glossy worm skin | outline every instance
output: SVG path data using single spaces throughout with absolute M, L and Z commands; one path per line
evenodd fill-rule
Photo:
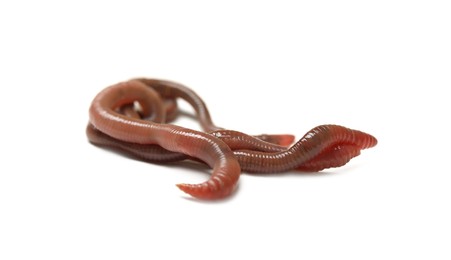
M 166 99 L 171 99 L 180 98 L 184 100 L 190 104 L 194 109 L 204 131 L 209 132 L 221 129 L 221 128 L 214 125 L 207 107 L 202 99 L 193 91 L 187 87 L 181 84 L 175 82 L 163 80 L 155 79 L 141 78 L 133 79 L 140 82 L 153 89 L 158 93 L 161 98 Z
M 115 111 L 118 107 L 138 101 L 145 111 L 151 109 L 157 114 L 158 120 L 164 121 L 165 114 L 163 110 L 163 104 L 157 92 L 148 87 L 139 81 L 134 80 L 114 85 L 103 90 L 94 99 L 89 110 L 90 121 L 96 128 L 114 138 L 128 142 L 143 144 L 157 144 L 170 151 L 182 153 L 200 159 L 213 168 L 213 172 L 209 180 L 203 183 L 194 185 L 190 184 L 177 184 L 180 189 L 196 198 L 205 199 L 216 199 L 228 196 L 235 188 L 241 172 L 239 164 L 230 148 L 222 141 L 208 134 L 173 125 L 156 123 L 151 121 L 137 119 L 125 116 Z M 147 97 L 152 97 L 150 101 L 146 100 Z
M 182 153 L 172 152 L 165 149 L 158 145 L 141 144 L 122 141 L 111 137 L 103 133 L 99 130 L 95 128 L 92 124 L 88 124 L 86 131 L 87 136 L 90 142 L 96 145 L 114 148 L 128 154 L 147 161 L 162 163 L 178 161 L 188 159 L 193 159 L 193 158 Z M 244 150 L 267 151 L 272 152 L 286 149 L 285 147 L 263 141 L 259 139 L 236 131 L 224 130 L 219 130 L 221 133 L 218 138 L 222 140 L 233 150 L 246 149 Z M 216 131 L 211 133 L 214 137 L 217 133 Z
M 313 159 L 297 167 L 297 170 L 304 171 L 310 171 L 314 172 L 323 170 L 329 168 L 342 166 L 349 162 L 351 159 L 359 155 L 361 149 L 357 145 L 345 144 L 337 145 L 331 148 L 326 150 L 319 155 Z
M 343 166 L 353 158 L 359 155 L 361 149 L 366 149 L 377 145 L 377 140 L 372 136 L 362 132 L 335 125 L 324 125 L 316 127 L 308 132 L 300 141 L 288 149 L 286 147 L 266 142 L 236 131 L 224 130 L 219 130 L 211 133 L 225 142 L 231 147 L 238 159 L 243 171 L 250 172 L 263 173 L 273 171 L 262 165 L 276 161 L 276 164 L 284 165 L 274 171 L 279 172 L 291 170 L 309 171 L 313 172 L 320 171 L 324 169 Z M 324 129 L 328 129 L 336 133 L 341 131 L 345 134 L 351 135 L 355 135 L 354 139 L 343 140 L 346 136 L 330 136 L 331 140 L 323 140 L 324 146 L 319 154 L 311 153 L 310 158 L 302 154 L 302 149 L 298 149 L 298 146 L 302 146 L 303 139 L 311 137 Z M 298 161 L 295 168 L 291 168 L 287 162 L 292 157 L 305 158 L 305 161 Z M 311 143 L 316 142 L 312 139 Z
M 204 103 L 202 103 L 203 108 L 193 107 L 196 112 L 196 116 L 200 123 L 208 129 L 221 129 L 209 133 L 214 135 L 212 136 L 220 137 L 224 140 L 228 140 L 228 136 L 232 135 L 233 137 L 228 144 L 233 150 L 233 142 L 241 142 L 240 138 L 244 138 L 244 143 L 259 145 L 265 145 L 266 143 L 270 143 L 274 144 L 273 148 L 269 150 L 267 149 L 262 151 L 278 151 L 291 144 L 294 140 L 294 136 L 289 134 L 277 135 L 264 134 L 253 136 L 254 138 L 236 131 L 226 130 L 216 126 L 212 123 L 210 117 L 202 114 L 203 113 L 209 114 L 208 110 Z M 166 94 L 165 99 L 163 99 L 163 106 L 162 111 L 165 111 L 166 116 L 164 117 L 159 114 L 154 116 L 154 118 L 150 118 L 153 112 L 151 108 L 144 110 L 141 109 L 141 107 L 137 108 L 136 103 L 125 105 L 117 109 L 121 114 L 137 119 L 146 118 L 155 122 L 156 123 L 168 123 L 174 121 L 178 114 L 178 108 L 175 96 Z M 147 101 L 152 101 L 155 96 L 149 96 Z M 252 147 L 252 150 L 259 150 L 257 145 L 256 147 Z M 255 141 L 256 138 L 263 142 Z M 161 101 L 159 100 L 155 100 L 156 103 Z M 161 87 L 160 92 L 163 90 Z M 163 121 L 164 118 L 166 122 Z
M 294 140 L 293 135 L 268 135 L 250 136 L 240 132 L 222 129 L 213 124 L 208 109 L 200 97 L 190 89 L 180 84 L 162 80 L 140 78 L 109 87 L 97 95 L 90 108 L 90 122 L 86 130 L 89 141 L 96 145 L 109 147 L 141 159 L 154 162 L 167 162 L 190 159 L 203 161 L 213 168 L 213 172 L 209 180 L 198 185 L 180 184 L 176 186 L 194 197 L 205 199 L 216 199 L 226 197 L 235 189 L 240 173 L 240 166 L 243 171 L 257 173 L 280 172 L 292 170 L 311 171 L 318 171 L 328 168 L 342 166 L 360 154 L 360 150 L 375 146 L 378 142 L 374 137 L 363 132 L 336 125 L 324 125 L 313 128 L 291 147 L 287 148 Z M 176 98 L 182 98 L 192 106 L 203 129 L 210 133 L 204 133 L 168 124 L 176 118 L 178 113 Z
M 295 149 L 296 145 L 289 149 L 274 144 L 268 143 L 251 136 L 236 131 L 224 130 L 220 130 L 212 133 L 222 140 L 233 150 L 240 164 L 242 170 L 248 172 L 262 173 L 271 172 L 265 170 L 268 163 L 275 159 L 278 164 L 283 165 L 280 171 L 296 170 L 309 171 L 313 172 L 322 170 L 328 168 L 343 166 L 353 158 L 359 155 L 361 149 L 365 149 L 375 145 L 375 141 L 372 136 L 362 133 L 362 138 L 357 142 L 347 142 L 339 139 L 329 140 L 330 146 L 326 147 L 316 154 L 311 153 L 311 158 L 306 160 L 298 165 L 296 164 L 289 168 L 285 158 L 278 155 L 281 153 L 293 153 L 295 157 L 299 157 L 304 156 L 299 149 Z M 164 163 L 183 160 L 192 158 L 183 154 L 169 151 L 157 145 L 145 145 L 125 142 L 112 138 L 98 130 L 89 124 L 86 131 L 89 139 L 93 144 L 114 148 L 122 152 L 141 159 L 152 162 Z M 345 129 L 351 133 L 356 131 L 339 126 L 328 125 L 316 127 L 306 134 L 307 136 L 326 127 L 335 128 L 334 132 Z M 264 160 L 256 160 L 255 157 L 264 154 Z M 244 155 L 242 150 L 246 150 Z
M 329 152 L 339 145 L 353 145 L 361 149 L 366 149 L 377 145 L 377 140 L 371 135 L 355 130 L 336 125 L 323 125 L 312 129 L 294 145 L 287 150 L 270 154 L 264 152 L 252 151 L 238 151 L 234 153 L 238 160 L 255 166 L 245 171 L 263 173 L 276 172 L 281 172 L 300 167 L 307 162 L 324 152 Z
M 204 101 L 193 91 L 189 88 L 181 84 L 174 82 L 165 80 L 142 78 L 133 79 L 143 83 L 157 92 L 163 100 L 174 100 L 177 98 L 181 98 L 190 104 L 194 109 L 198 120 L 203 130 L 207 132 L 211 132 L 224 129 L 215 125 L 212 120 L 208 109 Z M 263 134 L 255 136 L 255 137 L 268 142 L 286 146 L 290 145 L 294 140 L 294 135 L 273 135 Z M 176 109 L 171 110 L 167 113 L 173 116 Z M 165 120 L 168 122 L 173 120 Z
M 124 142 L 110 137 L 104 134 L 89 124 L 87 128 L 87 135 L 91 143 L 101 146 L 105 146 L 119 150 L 130 155 L 147 161 L 163 163 L 182 160 L 191 158 L 182 154 L 171 152 L 157 145 L 143 145 Z M 229 130 L 217 130 L 210 133 L 224 141 L 233 150 L 249 150 L 267 152 L 281 152 L 286 150 L 286 145 L 291 144 L 295 136 L 289 135 L 261 135 L 252 137 L 240 132 Z M 343 166 L 351 159 L 360 154 L 360 148 L 354 145 L 336 145 L 324 151 L 319 155 L 297 167 L 296 170 L 314 172 L 329 168 Z M 164 101 L 164 109 L 166 112 L 166 121 L 173 121 L 178 114 L 176 101 L 173 96 L 167 95 Z M 150 116 L 149 111 L 138 113 L 134 104 L 121 107 L 120 110 L 129 117 L 138 118 Z M 244 161 L 242 156 L 238 158 L 243 171 L 251 171 L 257 167 L 252 164 L 253 160 L 248 158 Z M 203 109 L 195 109 L 195 111 L 208 111 L 205 105 Z M 203 118 L 198 115 L 199 121 Z M 274 143 L 265 142 L 264 140 L 270 141 Z

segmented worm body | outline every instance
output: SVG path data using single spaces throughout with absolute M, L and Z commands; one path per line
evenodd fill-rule
M 139 81 L 158 92 L 161 98 L 166 99 L 171 99 L 180 98 L 184 100 L 190 104 L 195 110 L 198 119 L 204 131 L 209 132 L 221 129 L 214 124 L 212 120 L 208 109 L 203 100 L 193 91 L 187 87 L 181 84 L 170 81 L 153 79 L 141 78 L 134 79 Z
M 363 132 L 336 125 L 324 125 L 313 128 L 294 144 L 288 147 L 295 140 L 293 135 L 268 135 L 250 136 L 241 132 L 223 129 L 214 125 L 204 102 L 197 94 L 183 85 L 169 81 L 141 78 L 114 85 L 100 92 L 92 102 L 90 110 L 90 120 L 86 132 L 91 143 L 101 146 L 110 147 L 143 160 L 160 163 L 190 159 L 204 162 L 214 169 L 210 179 L 200 184 L 179 184 L 178 187 L 192 196 L 202 199 L 216 199 L 228 196 L 235 188 L 241 171 L 259 173 L 280 172 L 292 170 L 319 171 L 328 168 L 341 166 L 360 154 L 360 150 L 375 146 L 378 142 L 374 137 Z M 192 106 L 205 133 L 169 124 L 176 118 L 178 113 L 176 98 L 182 98 Z
M 212 132 L 224 129 L 215 125 L 212 120 L 208 109 L 204 101 L 193 91 L 189 88 L 181 84 L 175 82 L 157 79 L 139 78 L 133 79 L 143 83 L 157 92 L 163 100 L 169 101 L 169 104 L 167 113 L 170 117 L 165 120 L 168 122 L 172 121 L 177 114 L 177 107 L 175 101 L 177 98 L 181 98 L 191 105 L 195 111 L 196 116 L 203 130 L 207 132 Z M 286 146 L 290 145 L 294 140 L 294 135 L 275 135 L 261 134 L 261 135 L 254 136 L 264 141 Z M 147 113 L 145 116 L 149 116 Z
M 238 162 L 230 148 L 223 142 L 209 134 L 173 125 L 156 123 L 148 120 L 141 120 L 125 116 L 115 111 L 122 106 L 137 101 L 139 102 L 144 111 L 152 109 L 157 121 L 164 121 L 165 114 L 163 110 L 163 104 L 157 92 L 137 80 L 121 83 L 107 88 L 98 94 L 91 104 L 90 113 L 90 121 L 96 128 L 114 138 L 128 142 L 143 144 L 156 144 L 170 151 L 182 153 L 200 159 L 213 168 L 213 172 L 209 180 L 203 183 L 194 185 L 190 184 L 177 184 L 179 188 L 192 196 L 203 199 L 216 199 L 228 196 L 235 188 L 241 172 Z M 152 97 L 151 102 L 147 102 L 146 97 Z
M 366 146 L 362 146 L 362 143 L 357 143 L 350 141 L 346 142 L 339 139 L 325 140 L 333 145 L 328 148 L 322 149 L 320 153 L 316 153 L 310 152 L 310 160 L 307 156 L 303 157 L 303 149 L 295 149 L 300 144 L 297 144 L 288 149 L 282 146 L 277 145 L 265 142 L 257 138 L 234 131 L 230 131 L 228 135 L 223 134 L 218 137 L 226 143 L 232 149 L 238 160 L 243 171 L 256 173 L 277 172 L 277 171 L 266 170 L 266 164 L 271 163 L 271 160 L 275 161 L 280 172 L 291 170 L 313 171 L 318 171 L 329 168 L 342 166 L 360 154 L 360 150 L 368 148 L 374 145 L 375 140 L 368 140 Z M 121 141 L 117 139 L 112 138 L 98 130 L 89 124 L 86 131 L 89 139 L 93 144 L 114 148 L 135 157 L 151 162 L 164 163 L 184 160 L 193 158 L 181 153 L 177 153 L 169 151 L 157 145 L 145 145 Z M 347 129 L 339 126 L 328 125 L 317 127 L 309 131 L 308 135 L 324 128 L 338 128 L 334 131 L 349 131 L 349 134 L 353 134 L 351 129 Z M 305 161 L 301 161 L 291 167 L 289 163 L 289 156 L 280 156 L 285 153 L 288 154 L 292 153 L 294 157 L 298 157 L 305 158 Z M 369 135 L 362 138 L 373 139 Z M 229 130 L 219 130 L 227 133 Z

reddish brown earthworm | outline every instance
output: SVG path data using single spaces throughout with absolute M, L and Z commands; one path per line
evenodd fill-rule
M 203 161 L 213 168 L 212 176 L 207 182 L 196 185 L 181 184 L 177 186 L 194 197 L 212 199 L 228 196 L 233 190 L 240 175 L 240 164 L 243 171 L 260 173 L 288 171 L 294 169 L 306 171 L 318 171 L 326 168 L 342 166 L 354 157 L 360 155 L 360 150 L 375 146 L 377 141 L 374 137 L 363 132 L 336 125 L 324 125 L 313 128 L 296 143 L 287 149 L 294 139 L 293 135 L 261 135 L 256 138 L 236 131 L 226 130 L 214 125 L 206 105 L 198 95 L 183 85 L 169 81 L 141 78 L 112 86 L 101 92 L 93 101 L 90 110 L 91 121 L 87 128 L 88 139 L 94 144 L 111 147 L 145 160 L 160 162 L 166 162 L 187 159 L 195 159 Z M 172 125 L 165 124 L 175 119 L 178 113 L 176 98 L 182 98 L 192 106 L 202 127 L 208 134 Z
M 152 110 L 158 120 L 164 122 L 165 113 L 163 109 L 163 103 L 156 92 L 139 81 L 133 80 L 114 85 L 103 90 L 94 99 L 90 108 L 90 121 L 96 128 L 114 138 L 124 141 L 143 144 L 157 144 L 170 151 L 182 153 L 200 159 L 213 168 L 213 172 L 209 180 L 203 183 L 194 185 L 190 184 L 177 184 L 179 188 L 192 196 L 203 199 L 216 199 L 228 196 L 235 188 L 240 175 L 239 163 L 228 146 L 220 140 L 208 134 L 173 125 L 156 123 L 151 121 L 137 119 L 125 116 L 115 111 L 123 105 L 139 102 L 143 110 Z

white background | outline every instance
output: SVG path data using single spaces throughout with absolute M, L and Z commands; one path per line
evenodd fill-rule
M 451 259 L 451 235 L 449 148 L 450 144 L 449 95 L 444 93 L 451 85 L 451 9 L 448 1 L 389 1 L 215 1 L 84 1 L 1 1 L 0 6 L 1 161 L 0 166 L 0 259 L 240 259 L 409 259 Z M 207 203 L 191 199 L 175 188 L 177 182 L 199 183 L 207 179 L 210 170 L 188 164 L 154 165 L 133 160 L 92 146 L 87 142 L 84 131 L 92 98 L 104 87 L 137 76 L 164 78 L 188 85 L 204 98 L 216 124 L 249 133 L 292 133 L 299 137 L 316 125 L 334 123 L 368 132 L 377 137 L 379 144 L 341 168 L 314 174 L 287 173 L 262 176 L 242 174 L 236 194 L 224 201 Z M 180 125 L 199 128 L 193 120 L 182 119 Z

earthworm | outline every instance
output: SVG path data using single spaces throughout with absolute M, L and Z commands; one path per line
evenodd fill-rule
M 225 143 L 209 134 L 173 125 L 156 123 L 151 121 L 137 119 L 125 116 L 115 111 L 118 107 L 138 101 L 143 110 L 152 110 L 158 120 L 164 122 L 165 113 L 163 109 L 163 104 L 158 93 L 137 80 L 133 80 L 111 86 L 100 92 L 93 100 L 89 111 L 90 121 L 100 131 L 114 138 L 124 141 L 143 144 L 157 144 L 170 151 L 182 153 L 200 159 L 214 169 L 210 177 L 206 182 L 199 184 L 177 184 L 179 188 L 192 196 L 202 199 L 216 199 L 225 197 L 232 193 L 236 186 L 241 172 L 239 164 L 233 153 Z
M 375 146 L 377 141 L 374 137 L 365 133 L 336 125 L 324 125 L 313 128 L 296 143 L 290 147 L 286 147 L 294 141 L 294 135 L 262 135 L 254 137 L 236 131 L 226 130 L 214 125 L 205 104 L 196 93 L 183 85 L 169 81 L 141 78 L 109 87 L 97 95 L 90 108 L 90 123 L 87 128 L 88 138 L 93 144 L 112 147 L 149 161 L 165 162 L 187 159 L 202 160 L 214 169 L 209 181 L 197 185 L 181 184 L 176 186 L 194 197 L 205 199 L 213 199 L 225 197 L 234 190 L 240 174 L 240 164 L 243 171 L 260 173 L 289 171 L 294 169 L 308 171 L 318 171 L 326 168 L 342 166 L 354 157 L 360 155 L 360 150 Z M 181 98 L 188 102 L 194 109 L 203 129 L 210 134 L 166 124 L 176 118 L 178 112 L 176 98 Z

